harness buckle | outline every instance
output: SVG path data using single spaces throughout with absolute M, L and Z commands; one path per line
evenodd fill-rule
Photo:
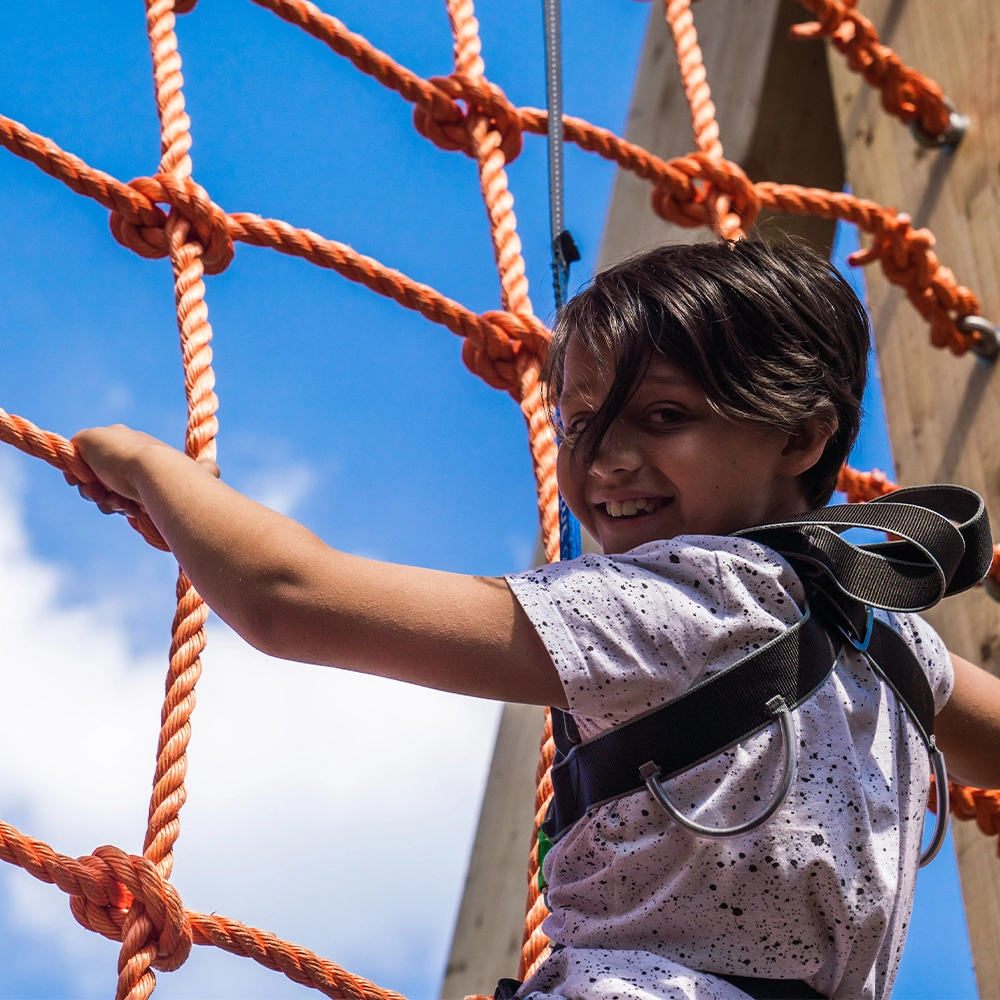
M 860 642 L 845 629 L 843 625 L 837 622 L 838 627 L 845 638 L 854 648 L 860 652 L 866 652 L 868 648 L 873 634 L 874 618 L 874 608 L 871 606 L 866 606 L 866 619 L 865 634 L 863 640 Z

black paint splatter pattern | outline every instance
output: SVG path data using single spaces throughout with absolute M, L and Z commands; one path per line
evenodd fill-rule
M 799 743 L 799 769 L 787 802 L 764 827 L 741 838 L 718 841 L 696 837 L 670 821 L 645 791 L 603 806 L 572 828 L 549 853 L 544 864 L 551 914 L 543 929 L 561 947 L 520 991 L 520 997 L 575 997 L 599 1000 L 735 1000 L 746 995 L 708 972 L 804 980 L 828 997 L 871 1000 L 888 996 L 898 967 L 910 915 L 929 779 L 926 751 L 911 724 L 859 654 L 844 655 L 821 691 L 794 713 Z M 509 585 L 542 637 L 560 674 L 574 716 L 584 740 L 677 697 L 695 683 L 731 665 L 799 620 L 804 596 L 796 573 L 772 551 L 747 540 L 710 536 L 683 536 L 610 556 L 587 556 L 509 577 Z M 782 759 L 779 736 L 773 727 L 665 784 L 671 799 L 702 824 L 728 826 L 752 818 L 767 804 L 779 781 Z M 938 711 L 948 699 L 953 681 L 950 659 L 938 635 L 917 616 L 878 613 L 908 641 L 928 675 Z

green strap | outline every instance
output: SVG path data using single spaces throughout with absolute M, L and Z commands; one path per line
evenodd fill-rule
M 547 887 L 543 874 L 543 866 L 545 858 L 553 844 L 542 828 L 538 829 L 538 891 L 544 893 Z

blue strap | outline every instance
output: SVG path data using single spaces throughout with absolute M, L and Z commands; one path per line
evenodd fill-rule
M 563 561 L 575 558 L 582 554 L 581 528 L 579 522 L 567 506 L 561 494 L 559 498 L 560 557 Z

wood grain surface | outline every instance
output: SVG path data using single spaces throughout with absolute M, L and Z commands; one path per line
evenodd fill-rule
M 849 182 L 856 194 L 911 214 L 915 226 L 929 226 L 936 238 L 936 252 L 962 282 L 979 294 L 984 316 L 1000 323 L 1000 5 L 993 0 L 954 0 L 947 4 L 894 0 L 866 0 L 859 9 L 874 21 L 884 42 L 894 48 L 906 62 L 934 78 L 972 123 L 965 139 L 954 154 L 923 149 L 915 143 L 904 125 L 882 112 L 878 96 L 831 51 L 830 66 Z M 1000 526 L 1000 385 L 997 366 L 986 367 L 971 355 L 958 358 L 929 347 L 927 327 L 899 290 L 888 284 L 877 265 L 868 269 L 869 298 L 898 480 L 905 485 L 944 481 L 970 486 L 983 494 L 994 521 L 994 539 Z M 1000 998 L 1000 867 L 996 842 L 980 834 L 974 824 L 955 822 L 953 826 L 980 996 Z M 1000 674 L 1000 606 L 978 590 L 948 601 L 927 615 L 954 652 Z

